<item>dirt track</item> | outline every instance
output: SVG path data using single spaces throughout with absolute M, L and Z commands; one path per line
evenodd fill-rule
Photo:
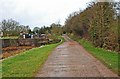
M 112 72 L 99 61 L 90 54 L 80 45 L 76 42 L 71 40 L 69 37 L 65 36 L 64 35 L 65 40 L 67 41 L 57 47 L 48 58 L 48 59 L 40 70 L 36 76 L 37 77 L 117 77 L 117 75 Z

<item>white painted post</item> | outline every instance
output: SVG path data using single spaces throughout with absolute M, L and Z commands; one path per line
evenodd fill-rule
M 25 38 L 25 33 L 23 36 L 24 40 Z

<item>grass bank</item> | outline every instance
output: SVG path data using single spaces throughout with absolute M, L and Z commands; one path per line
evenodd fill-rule
M 21 54 L 14 57 L 12 57 L 2 61 L 2 76 L 5 77 L 31 77 L 35 75 L 35 74 L 39 69 L 42 65 L 47 59 L 49 55 L 54 49 L 56 47 L 60 44 L 64 42 L 64 40 L 61 36 L 60 38 L 62 39 L 62 41 L 56 44 L 54 44 L 46 45 L 40 48 L 35 48 L 27 51 Z
M 11 36 L 9 37 L 1 37 L 0 39 L 18 39 L 19 36 Z
M 95 57 L 98 59 L 110 69 L 114 72 L 117 73 L 118 73 L 119 66 L 118 61 L 119 63 L 118 58 L 120 58 L 120 55 L 118 55 L 118 52 L 111 51 L 105 50 L 106 49 L 96 47 L 92 45 L 92 43 L 84 39 L 77 38 L 72 36 L 71 38 L 72 38 L 78 42 L 90 53 Z

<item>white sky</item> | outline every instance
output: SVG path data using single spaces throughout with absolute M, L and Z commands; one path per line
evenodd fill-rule
M 40 27 L 46 25 L 44 26 L 49 26 L 51 24 L 59 21 L 60 19 L 60 23 L 63 24 L 64 24 L 65 19 L 66 19 L 69 14 L 75 11 L 80 11 L 78 10 L 86 8 L 86 3 L 90 2 L 92 0 L 0 0 L 0 22 L 4 19 L 9 19 L 11 18 L 17 21 L 21 24 L 25 25 L 29 25 L 32 29 L 33 28 L 36 26 Z

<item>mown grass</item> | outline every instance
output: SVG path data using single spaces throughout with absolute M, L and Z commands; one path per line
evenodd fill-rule
M 120 58 L 120 55 L 118 55 L 118 52 L 105 50 L 105 49 L 93 46 L 92 43 L 84 39 L 76 38 L 72 36 L 71 38 L 72 38 L 78 42 L 90 53 L 95 57 L 98 59 L 110 69 L 114 72 L 118 74 L 118 73 L 119 66 L 118 61 L 119 63 L 118 58 Z
M 118 73 L 118 53 L 113 51 L 109 51 L 101 48 L 95 47 L 89 42 L 87 40 L 83 39 L 82 39 L 78 41 L 81 45 L 83 45 L 86 50 L 87 50 L 94 56 L 100 60 L 106 65 L 108 66 L 106 67 L 108 67 L 115 72 Z
M 2 76 L 5 77 L 33 77 L 40 68 L 42 65 L 47 59 L 49 55 L 53 50 L 54 48 L 63 42 L 64 42 L 64 39 L 62 38 L 61 37 L 62 41 L 56 44 L 52 44 L 44 46 L 40 48 L 35 48 L 27 51 L 21 54 L 14 57 L 9 58 L 2 61 Z

